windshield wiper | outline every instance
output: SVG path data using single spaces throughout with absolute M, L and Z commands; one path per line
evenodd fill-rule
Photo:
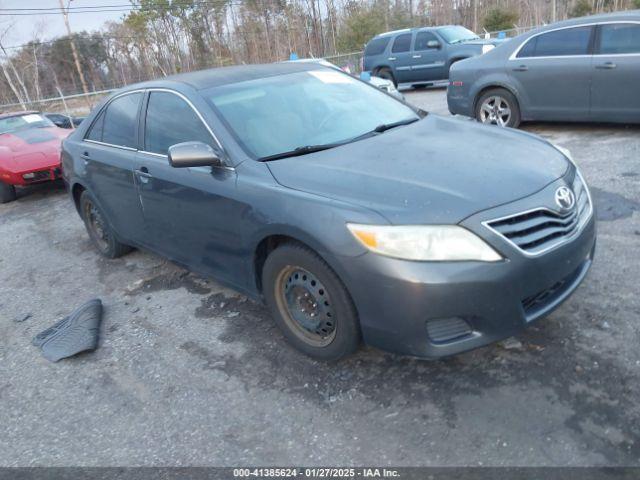
M 391 123 L 378 125 L 372 132 L 381 133 L 396 127 L 407 125 L 415 122 L 419 120 L 419 118 L 408 118 L 403 120 Z
M 329 149 L 344 144 L 344 142 L 337 143 L 314 145 L 310 145 L 298 147 L 292 150 L 262 157 L 257 160 L 261 161 L 267 161 L 280 159 L 304 155 Z

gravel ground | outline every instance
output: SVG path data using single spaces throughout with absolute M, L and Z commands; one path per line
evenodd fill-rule
M 316 363 L 289 348 L 262 307 L 214 282 L 191 274 L 147 252 L 139 251 L 110 262 L 95 254 L 75 211 L 61 187 L 43 186 L 22 192 L 17 202 L 0 206 L 0 466 L 55 466 L 314 465 L 640 465 L 640 296 L 640 127 L 559 124 L 524 127 L 571 149 L 592 187 L 599 218 L 598 252 L 592 271 L 577 293 L 561 308 L 516 339 L 445 360 L 431 362 L 396 356 L 368 348 L 337 364 Z M 54 364 L 47 362 L 30 343 L 31 338 L 80 303 L 98 295 L 106 306 L 100 349 Z M 444 90 L 406 91 L 408 101 L 438 113 L 447 115 Z

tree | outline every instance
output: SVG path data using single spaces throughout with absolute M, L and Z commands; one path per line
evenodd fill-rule
M 491 32 L 512 29 L 519 19 L 519 15 L 516 11 L 499 8 L 493 8 L 487 12 L 484 18 L 483 25 L 484 29 Z
M 569 12 L 569 17 L 572 18 L 585 16 L 593 13 L 593 8 L 592 3 L 588 0 L 579 0 Z

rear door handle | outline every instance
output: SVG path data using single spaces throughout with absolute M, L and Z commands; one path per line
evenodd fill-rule
M 416 59 L 421 58 L 421 55 L 413 55 L 412 58 Z
M 140 182 L 145 184 L 148 183 L 151 178 L 153 178 L 151 174 L 149 173 L 148 168 L 143 166 L 136 170 L 135 171 L 136 176 L 139 178 Z
M 512 69 L 514 70 L 512 71 L 520 72 L 524 72 L 528 71 L 528 67 L 525 65 L 521 65 Z
M 611 62 L 607 62 L 603 64 L 596 65 L 596 69 L 614 69 L 618 66 L 615 63 Z

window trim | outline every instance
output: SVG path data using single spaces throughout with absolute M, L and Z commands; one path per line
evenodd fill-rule
M 640 52 L 630 53 L 601 53 L 600 49 L 602 45 L 602 26 L 612 24 L 628 24 L 632 25 L 634 24 L 640 26 L 640 21 L 621 21 L 602 23 L 598 24 L 597 28 L 596 37 L 594 43 L 593 55 L 599 57 L 627 57 L 640 56 Z
M 559 58 L 563 59 L 570 58 L 584 58 L 593 56 L 594 42 L 596 27 L 602 23 L 593 23 L 572 25 L 543 31 L 535 34 L 525 39 L 509 57 L 509 61 L 519 61 L 537 59 L 552 59 Z M 584 28 L 585 27 L 591 27 L 591 32 L 589 40 L 588 50 L 588 54 L 568 55 L 538 56 L 530 57 L 518 57 L 519 52 L 523 49 L 525 45 L 533 39 L 542 35 L 558 31 L 580 28 Z M 608 23 L 619 23 L 617 22 L 605 22 Z
M 138 89 L 134 90 L 123 92 L 111 98 L 99 111 L 95 116 L 90 125 L 87 129 L 83 138 L 83 141 L 99 145 L 113 147 L 124 150 L 131 151 L 138 151 L 139 149 L 122 145 L 118 145 L 105 142 L 88 139 L 87 137 L 98 119 L 106 110 L 111 103 L 117 99 L 127 95 L 138 93 L 142 93 L 143 97 L 136 116 L 136 125 L 139 125 L 140 119 L 140 109 L 144 100 L 145 89 Z M 138 139 L 136 134 L 136 142 L 140 147 L 139 137 Z M 104 138 L 102 134 L 100 138 Z

